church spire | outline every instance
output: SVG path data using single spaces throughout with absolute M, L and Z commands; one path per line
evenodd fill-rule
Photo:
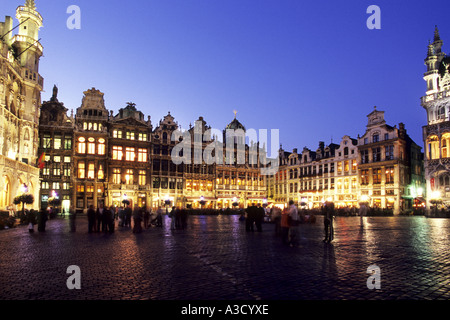
M 441 40 L 440 38 L 439 31 L 437 25 L 435 25 L 434 38 L 434 42 L 440 41 Z

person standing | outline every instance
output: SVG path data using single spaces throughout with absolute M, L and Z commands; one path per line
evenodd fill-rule
M 258 232 L 262 232 L 262 223 L 264 219 L 265 213 L 265 212 L 264 208 L 262 208 L 260 203 L 258 203 L 256 208 L 255 211 L 255 223 L 256 229 Z
M 124 226 L 125 226 L 131 227 L 131 222 L 132 210 L 129 204 L 128 205 L 127 203 L 124 211 L 125 215 L 125 221 Z
M 256 206 L 253 204 L 251 204 L 248 208 L 247 206 L 246 213 L 247 217 L 246 218 L 246 231 L 249 232 L 253 232 L 254 230 L 255 216 Z
M 34 231 L 34 226 L 36 223 L 36 214 L 34 209 L 32 209 L 27 213 L 26 218 L 27 219 L 26 222 L 28 223 L 28 227 L 29 233 L 33 233 Z
M 298 210 L 293 200 L 289 200 L 289 212 L 288 210 L 289 217 L 289 243 L 291 247 L 295 247 L 299 245 L 299 234 L 298 230 L 299 228 L 299 219 Z
M 90 206 L 87 212 L 88 222 L 88 233 L 91 233 L 96 231 L 96 213 L 93 205 L 90 205 Z
M 71 233 L 76 231 L 76 211 L 72 204 L 69 209 L 69 223 Z
M 149 225 L 150 215 L 150 211 L 145 208 L 145 210 L 143 207 L 144 211 L 144 229 L 148 229 Z
M 334 236 L 333 224 L 334 208 L 334 203 L 330 202 L 325 202 L 323 209 L 324 211 L 324 227 L 325 237 L 323 241 L 323 242 L 328 243 L 329 243 L 333 240 Z
M 286 209 L 285 207 L 281 213 L 280 224 L 281 230 L 280 228 L 281 233 L 282 243 L 287 245 L 288 243 L 289 245 L 289 237 L 288 239 L 289 233 L 289 215 L 287 207 Z
M 38 227 L 38 231 L 41 232 L 45 232 L 46 227 L 46 223 L 48 219 L 48 212 L 46 208 L 42 208 L 38 215 L 37 219 Z
M 97 232 L 104 231 L 105 227 L 103 213 L 104 213 L 104 209 L 103 204 L 99 204 L 101 205 L 97 208 L 96 214 L 97 224 Z
M 158 227 L 162 227 L 163 225 L 163 220 L 162 216 L 163 214 L 163 210 L 161 206 L 159 206 L 156 214 L 156 226 Z
M 133 229 L 133 233 L 139 233 L 142 231 L 142 227 L 141 222 L 143 217 L 142 210 L 141 208 L 140 208 L 136 205 L 133 212 L 133 220 L 134 224 Z

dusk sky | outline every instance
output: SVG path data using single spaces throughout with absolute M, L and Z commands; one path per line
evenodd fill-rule
M 237 110 L 237 117 L 248 129 L 280 129 L 280 142 L 285 150 L 309 148 L 315 151 L 320 141 L 340 143 L 342 137 L 348 135 L 353 138 L 364 134 L 368 115 L 375 108 L 384 111 L 387 124 L 398 125 L 402 121 L 414 141 L 422 147 L 422 126 L 426 124 L 426 114 L 419 101 L 425 92 L 424 74 L 428 40 L 432 40 L 435 24 L 439 27 L 444 52 L 450 52 L 450 4 L 448 0 L 426 1 L 389 1 L 341 0 L 337 1 L 263 0 L 133 0 L 129 1 L 81 0 L 36 0 L 36 7 L 45 20 L 39 36 L 45 52 L 40 65 L 40 74 L 46 79 L 42 101 L 50 100 L 54 83 L 59 87 L 59 99 L 69 110 L 80 107 L 84 91 L 94 87 L 105 93 L 106 107 L 115 113 L 129 102 L 134 102 L 139 110 L 151 117 L 154 127 L 169 111 L 184 129 L 202 115 L 211 127 L 222 130 L 234 117 L 233 110 Z M 69 5 L 77 5 L 81 10 L 81 30 L 70 30 L 65 24 L 71 15 L 66 12 Z M 377 5 L 381 10 L 381 29 L 369 30 L 365 24 L 371 14 L 365 12 L 370 5 Z M 0 21 L 5 15 L 14 16 L 17 6 L 24 4 L 26 0 L 2 0 L 0 4 Z

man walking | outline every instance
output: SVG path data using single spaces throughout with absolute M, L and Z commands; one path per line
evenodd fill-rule
M 289 212 L 288 210 L 289 217 L 289 243 L 291 247 L 297 247 L 299 244 L 299 238 L 298 240 L 299 234 L 298 236 L 299 220 L 298 210 L 295 205 L 293 200 L 289 200 Z

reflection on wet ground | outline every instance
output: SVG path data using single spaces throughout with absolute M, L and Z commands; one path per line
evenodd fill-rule
M 186 230 L 170 230 L 170 219 L 166 217 L 163 229 L 154 227 L 135 235 L 130 228 L 117 227 L 113 234 L 88 234 L 85 217 L 77 219 L 77 232 L 70 232 L 67 219 L 50 220 L 46 234 L 37 233 L 31 234 L 23 227 L 0 232 L 0 299 L 154 299 L 158 300 L 191 299 L 247 299 L 251 300 L 268 299 L 286 300 L 309 299 L 449 299 L 450 257 L 448 249 L 450 242 L 450 220 L 419 217 L 365 217 L 362 222 L 359 217 L 337 217 L 334 222 L 335 238 L 331 244 L 323 244 L 323 220 L 319 216 L 315 224 L 304 224 L 299 227 L 300 247 L 292 248 L 282 244 L 281 238 L 275 235 L 273 223 L 264 224 L 262 232 L 246 232 L 244 224 L 235 216 L 191 216 Z M 82 274 L 82 289 L 75 292 L 66 288 L 67 268 L 70 264 L 79 266 Z M 381 290 L 367 289 L 368 266 L 377 265 L 381 271 Z

